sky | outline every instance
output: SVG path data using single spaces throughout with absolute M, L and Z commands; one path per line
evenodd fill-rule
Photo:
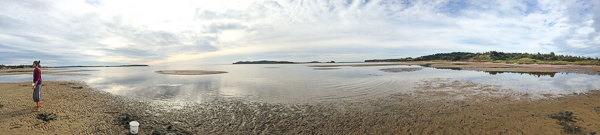
M 322 0 L 178 0 L 161 1 L 145 0 L 64 0 L 56 1 L 34 0 L 0 0 L 0 64 L 30 64 L 35 60 L 41 60 L 43 66 L 143 64 L 157 65 L 228 64 L 239 61 L 270 60 L 305 61 L 363 61 L 367 59 L 401 58 L 451 52 L 482 52 L 493 51 L 531 53 L 550 53 L 594 57 L 600 57 L 600 0 L 502 0 L 494 1 L 472 0 L 334 0 L 330 1 Z

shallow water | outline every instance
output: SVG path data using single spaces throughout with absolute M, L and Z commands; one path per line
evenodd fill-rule
M 335 67 L 340 69 L 316 70 L 308 64 L 249 64 L 245 65 L 211 65 L 189 66 L 162 66 L 140 67 L 109 67 L 69 68 L 69 70 L 98 70 L 94 71 L 73 72 L 81 74 L 91 74 L 87 76 L 61 76 L 43 75 L 43 80 L 62 80 L 83 81 L 92 87 L 114 94 L 127 96 L 143 100 L 175 102 L 204 102 L 222 99 L 242 99 L 246 100 L 282 103 L 303 102 L 346 101 L 352 101 L 364 99 L 371 99 L 397 93 L 411 92 L 422 80 L 440 78 L 449 78 L 455 80 L 466 80 L 478 83 L 498 85 L 514 92 L 536 94 L 563 94 L 578 93 L 600 89 L 600 84 L 596 83 L 600 76 L 579 74 L 543 73 L 484 72 L 444 69 L 438 69 L 425 67 L 421 70 L 410 72 L 401 72 L 397 73 L 385 72 L 378 70 L 385 68 L 412 68 L 421 66 L 380 66 L 358 67 Z M 229 72 L 224 74 L 204 75 L 165 75 L 153 73 L 158 70 L 213 70 Z M 0 77 L 0 82 L 12 82 L 31 81 L 31 75 L 9 75 Z

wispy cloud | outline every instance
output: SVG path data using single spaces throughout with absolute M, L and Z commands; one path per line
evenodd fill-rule
M 208 1 L 100 1 L 93 0 L 77 1 L 27 1 L 9 0 L 0 2 L 0 45 L 0 63 L 13 64 L 28 63 L 34 59 L 53 61 L 56 66 L 80 62 L 90 64 L 120 63 L 177 64 L 190 62 L 201 63 L 229 63 L 239 60 L 249 60 L 270 59 L 308 61 L 316 60 L 357 61 L 374 58 L 412 57 L 434 53 L 458 51 L 480 52 L 492 50 L 511 52 L 551 52 L 598 57 L 600 50 L 600 5 L 598 1 L 507 0 L 499 1 L 483 1 L 473 0 L 451 1 L 446 0 L 428 1 L 397 0 L 343 1 L 293 1 L 289 0 L 257 1 L 240 0 Z

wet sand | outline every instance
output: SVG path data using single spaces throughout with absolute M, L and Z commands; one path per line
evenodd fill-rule
M 584 94 L 563 95 L 559 97 L 549 97 L 537 99 L 517 98 L 527 96 L 506 94 L 486 96 L 486 91 L 502 88 L 487 87 L 474 83 L 438 80 L 424 80 L 430 84 L 418 88 L 424 93 L 435 91 L 441 92 L 448 87 L 460 90 L 470 90 L 465 88 L 480 88 L 480 94 L 466 98 L 452 98 L 445 94 L 432 95 L 396 94 L 383 98 L 366 100 L 358 102 L 338 102 L 306 104 L 286 104 L 251 102 L 239 100 L 223 100 L 199 104 L 195 103 L 180 104 L 138 101 L 94 90 L 80 82 L 44 81 L 41 112 L 31 112 L 35 105 L 31 98 L 31 82 L 9 83 L 0 83 L 0 132 L 7 134 L 125 134 L 129 132 L 122 124 L 133 120 L 140 121 L 140 134 L 164 134 L 168 133 L 185 134 L 558 134 L 565 133 L 588 134 L 600 131 L 600 92 L 594 91 Z
M 159 71 L 155 71 L 155 73 L 169 75 L 206 75 L 215 74 L 219 74 L 228 73 L 224 71 L 217 71 L 199 70 L 161 70 Z

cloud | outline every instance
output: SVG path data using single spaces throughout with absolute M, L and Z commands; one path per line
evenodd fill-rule
M 551 45 L 557 47 L 558 52 L 562 52 L 566 54 L 574 54 L 592 57 L 598 57 L 600 54 L 598 51 L 600 48 L 600 28 L 598 23 L 600 20 L 600 2 L 596 1 L 593 2 L 589 1 L 578 1 L 576 2 L 568 2 L 566 7 L 563 8 L 567 11 L 563 15 L 563 19 L 558 22 L 559 26 L 563 29 L 559 35 L 554 37 L 552 41 Z
M 160 64 L 193 62 L 228 63 L 240 60 L 265 59 L 308 61 L 316 60 L 357 61 L 376 58 L 414 57 L 435 53 L 456 51 L 479 52 L 494 50 L 509 52 L 535 52 L 580 55 L 599 57 L 600 10 L 598 1 L 585 0 L 581 1 L 519 0 L 491 1 L 465 0 L 453 1 L 445 0 L 423 1 L 401 0 L 377 0 L 329 1 L 307 0 L 300 1 L 284 0 L 253 1 L 243 0 L 203 1 L 99 1 L 95 0 L 75 1 L 26 1 L 8 0 L 0 2 L 0 21 L 0 41 L 3 41 L 0 51 L 12 53 L 11 59 L 2 58 L 2 63 L 21 63 L 35 57 L 55 61 L 57 66 L 78 62 L 85 64 L 112 63 L 121 64 Z M 47 55 L 30 57 L 25 55 L 33 50 Z

